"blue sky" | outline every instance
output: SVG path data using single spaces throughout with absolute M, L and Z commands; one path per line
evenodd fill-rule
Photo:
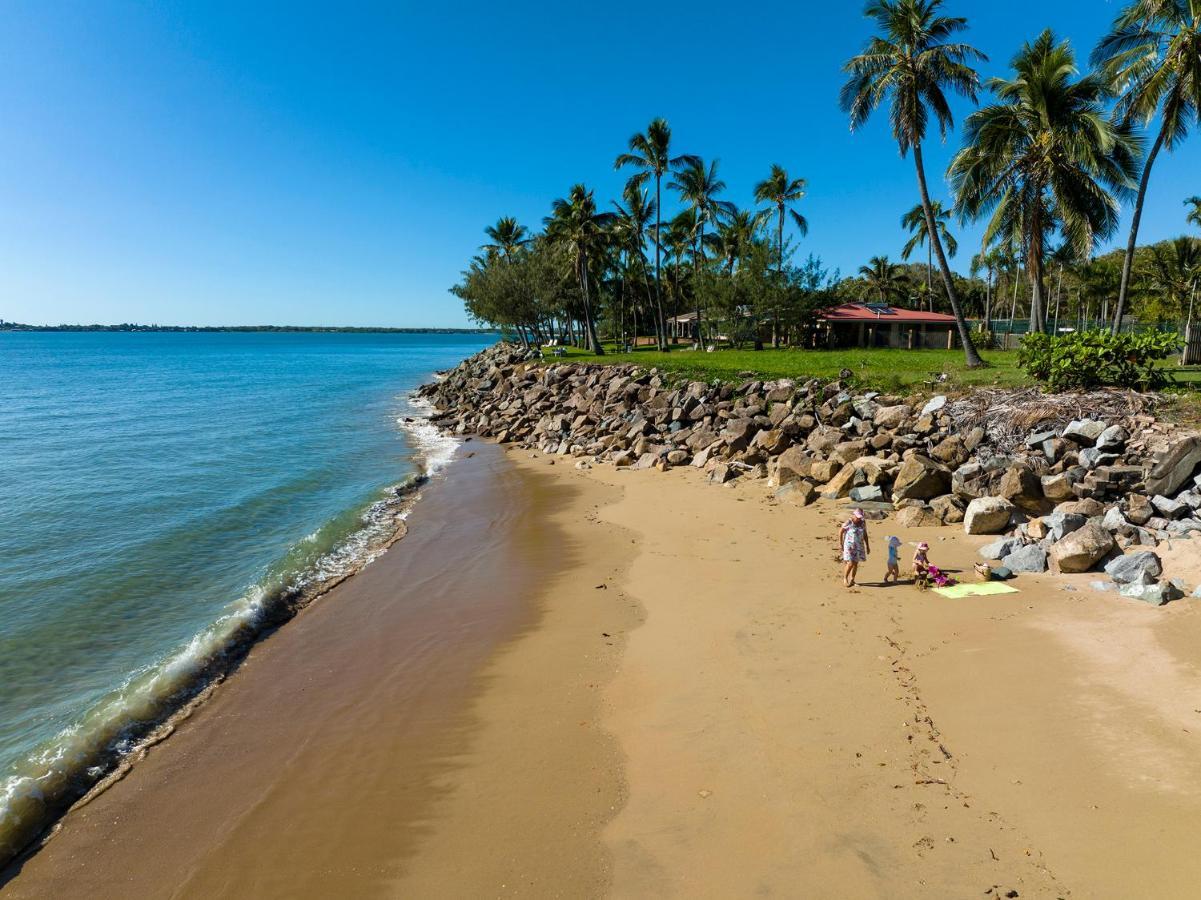
M 34 323 L 139 321 L 169 324 L 321 324 L 427 326 L 466 324 L 459 302 L 445 291 L 482 239 L 482 227 L 506 213 L 537 226 L 553 198 L 583 180 L 605 201 L 618 194 L 625 174 L 612 171 L 612 159 L 654 115 L 669 118 L 679 151 L 719 158 L 730 201 L 748 206 L 752 187 L 775 161 L 808 180 L 810 235 L 799 247 L 847 273 L 878 252 L 898 257 L 904 238 L 897 219 L 917 200 L 912 162 L 899 158 L 883 116 L 853 137 L 836 105 L 842 65 L 869 33 L 858 2 L 729 4 L 701 2 L 663 7 L 570 3 L 417 3 L 49 2 L 6 2 L 0 47 L 0 318 Z M 946 9 L 971 19 L 970 40 L 991 56 L 982 73 L 1002 75 L 1016 47 L 1047 25 L 1071 39 L 1084 57 L 1119 7 L 1113 1 L 953 0 Z M 1156 240 L 1185 232 L 1183 196 L 1201 193 L 1201 135 L 1156 166 L 1141 235 Z M 927 164 L 936 188 L 958 138 L 927 149 Z M 977 245 L 979 228 L 960 228 L 962 269 Z

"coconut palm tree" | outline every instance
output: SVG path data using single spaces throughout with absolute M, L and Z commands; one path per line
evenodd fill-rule
M 603 257 L 607 240 L 606 230 L 613 218 L 612 214 L 597 212 L 593 192 L 581 184 L 575 184 L 566 198 L 556 199 L 552 206 L 552 214 L 544 219 L 546 234 L 551 241 L 567 249 L 571 254 L 582 301 L 586 335 L 592 354 L 602 355 L 604 351 L 598 338 L 592 306 L 589 267 L 594 261 L 600 261 Z
M 919 203 L 906 213 L 901 220 L 902 226 L 910 232 L 911 237 L 902 250 L 902 259 L 907 262 L 918 246 L 926 246 L 928 254 L 926 292 L 930 310 L 933 310 L 932 282 L 933 274 L 933 246 L 927 239 L 927 231 L 924 207 Z M 940 201 L 932 201 L 932 208 L 939 237 L 949 257 L 954 258 L 958 250 L 957 241 L 949 230 L 948 224 L 951 218 L 951 214 Z
M 1119 204 L 1111 192 L 1127 192 L 1136 182 L 1137 161 L 1141 145 L 1128 124 L 1109 120 L 1102 105 L 1111 96 L 1105 80 L 1092 74 L 1076 79 L 1075 55 L 1067 41 L 1060 43 L 1049 29 L 1022 48 L 1012 61 L 1014 77 L 992 79 L 988 85 L 1000 101 L 971 113 L 965 124 L 965 144 L 948 169 L 960 211 L 972 219 L 991 213 L 985 236 L 986 245 L 998 236 L 1023 235 L 1027 271 L 1032 287 L 1030 331 L 1042 332 L 1045 322 L 1045 260 L 1049 238 L 1058 228 L 1079 258 L 1089 258 L 1097 241 L 1110 237 L 1118 226 Z
M 1134 206 L 1112 330 L 1116 335 L 1125 311 L 1141 216 L 1152 167 L 1161 148 L 1170 152 L 1187 138 L 1188 130 L 1201 114 L 1201 3 L 1196 0 L 1134 0 L 1117 16 L 1109 33 L 1101 39 L 1092 56 L 1092 62 L 1121 94 L 1117 111 L 1124 119 L 1149 125 L 1156 115 L 1160 114 L 1160 126 L 1143 166 Z
M 1183 315 L 1188 309 L 1188 322 L 1192 317 L 1192 301 L 1195 297 L 1198 285 L 1201 280 L 1201 241 L 1188 237 L 1179 237 L 1168 243 L 1153 245 L 1150 249 L 1148 273 L 1152 287 L 1160 294 L 1166 303 L 1162 313 L 1173 317 Z
M 519 248 L 529 243 L 528 230 L 525 226 L 520 225 L 514 217 L 501 217 L 494 226 L 489 226 L 484 229 L 487 236 L 492 242 L 482 245 L 480 249 L 490 253 L 503 255 L 507 259 L 511 259 L 514 252 Z
M 635 133 L 628 141 L 629 152 L 616 156 L 614 169 L 632 166 L 639 170 L 638 176 L 644 179 L 653 177 L 655 182 L 655 206 L 656 214 L 654 235 L 655 241 L 655 295 L 661 335 L 666 335 L 666 324 L 661 295 L 661 245 L 659 237 L 662 232 L 661 213 L 662 208 L 661 183 L 663 176 L 668 173 L 671 167 L 684 164 L 690 157 L 684 156 L 671 157 L 671 128 L 663 118 L 657 118 L 650 122 L 645 133 Z M 659 350 L 668 350 L 667 344 L 661 338 Z
M 715 252 L 725 264 L 727 273 L 733 274 L 738 261 L 744 257 L 751 244 L 755 239 L 759 226 L 759 217 L 753 211 L 734 209 L 719 226 L 714 244 Z
M 878 302 L 886 303 L 895 298 L 904 296 L 906 291 L 910 287 L 910 283 L 902 267 L 890 261 L 887 256 L 871 257 L 868 264 L 859 267 L 858 273 L 864 280 L 863 294 L 873 295 Z
M 783 166 L 772 164 L 769 176 L 754 187 L 755 202 L 770 204 L 774 209 L 763 210 L 765 215 L 775 212 L 776 216 L 778 278 L 782 287 L 784 278 L 784 230 L 786 213 L 790 215 L 801 236 L 808 235 L 808 223 L 805 217 L 790 207 L 805 197 L 807 184 L 804 178 L 790 178 Z M 779 342 L 778 314 L 773 316 L 772 346 L 778 348 Z
M 647 192 L 638 178 L 628 180 L 623 191 L 623 203 L 612 201 L 617 213 L 613 228 L 617 246 L 627 255 L 627 262 L 632 258 L 636 263 L 649 299 L 651 295 L 645 250 L 646 237 L 657 211 L 657 205 L 653 199 L 649 199 Z M 660 332 L 661 324 L 657 316 L 652 316 L 655 320 L 656 344 L 662 347 L 665 336 Z M 635 343 L 638 334 L 635 329 Z
M 1201 196 L 1193 196 L 1185 200 L 1185 206 L 1192 206 L 1187 215 L 1186 221 L 1201 228 Z
M 717 195 L 725 191 L 726 185 L 717 175 L 718 159 L 706 166 L 699 157 L 687 157 L 675 171 L 673 179 L 668 185 L 669 189 L 678 191 L 683 201 L 694 216 L 693 254 L 694 274 L 705 262 L 705 230 L 707 224 L 717 227 L 721 219 L 735 210 L 733 204 L 717 199 Z M 703 344 L 702 317 L 699 295 L 695 291 L 698 338 Z
M 970 64 L 987 59 L 979 50 L 951 38 L 967 28 L 966 19 L 940 15 L 942 0 L 872 0 L 865 8 L 865 16 L 875 20 L 879 33 L 868 41 L 863 51 L 843 65 L 849 77 L 840 94 L 841 108 L 850 115 L 852 131 L 862 127 L 886 97 L 890 101 L 892 130 L 903 157 L 912 149 L 928 235 L 941 271 L 944 287 L 957 325 L 968 368 L 985 365 L 973 344 L 938 232 L 926 179 L 922 151 L 930 113 L 934 115 L 942 140 L 954 124 L 947 95 L 948 91 L 976 100 L 980 77 Z

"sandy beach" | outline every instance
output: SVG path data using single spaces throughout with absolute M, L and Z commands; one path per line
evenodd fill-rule
M 714 487 L 690 467 L 663 473 L 573 468 L 571 460 L 470 442 L 446 479 L 431 486 L 411 517 L 409 537 L 258 647 L 215 696 L 117 785 L 67 816 L 57 837 L 0 879 L 3 897 L 502 896 L 1185 897 L 1194 894 L 1201 868 L 1192 847 L 1201 804 L 1201 701 L 1197 700 L 1201 614 L 1187 600 L 1160 609 L 1087 590 L 1088 578 L 1021 577 L 1017 594 L 952 601 L 905 586 L 882 587 L 884 536 L 931 540 L 933 561 L 950 569 L 968 569 L 980 540 L 951 527 L 908 532 L 872 523 L 873 553 L 855 590 L 843 588 L 835 560 L 834 527 L 843 509 L 825 501 L 807 508 L 773 500 L 760 482 Z

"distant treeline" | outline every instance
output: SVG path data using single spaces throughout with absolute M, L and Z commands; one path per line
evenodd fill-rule
M 126 323 L 110 325 L 90 324 L 31 325 L 0 320 L 0 331 L 43 332 L 292 332 L 337 333 L 400 333 L 423 334 L 471 334 L 494 333 L 493 328 L 400 328 L 378 327 L 294 326 L 263 325 L 259 326 L 173 326 Z

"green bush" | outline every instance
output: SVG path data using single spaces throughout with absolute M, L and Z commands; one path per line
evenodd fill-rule
M 1147 390 L 1161 387 L 1168 383 L 1171 374 L 1156 364 L 1179 350 L 1180 338 L 1178 334 L 1153 331 L 1123 333 L 1115 336 L 1105 331 L 1082 331 L 1059 336 L 1035 333 L 1027 335 L 1019 347 L 1018 366 L 1053 391 L 1110 386 Z

